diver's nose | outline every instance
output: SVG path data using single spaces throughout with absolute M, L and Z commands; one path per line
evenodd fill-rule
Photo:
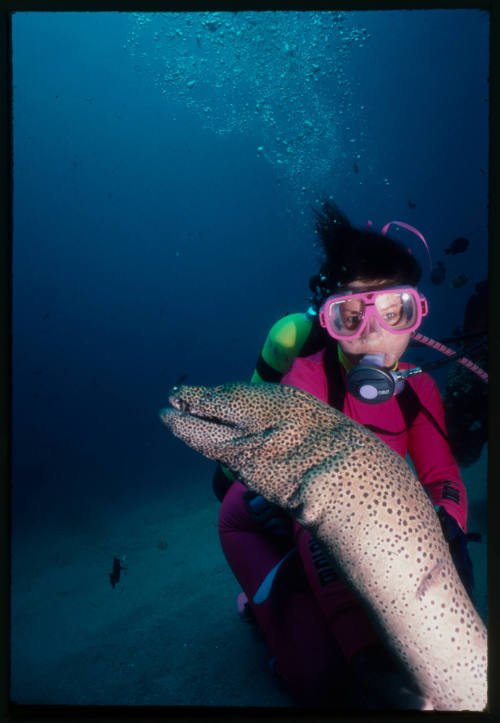
M 379 334 L 381 330 L 381 326 L 376 316 L 374 315 L 370 315 L 367 320 L 366 326 L 365 327 L 360 335 L 363 339 L 373 334 Z

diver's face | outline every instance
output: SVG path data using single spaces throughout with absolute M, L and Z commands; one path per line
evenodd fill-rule
M 402 355 L 408 346 L 412 333 L 400 334 L 394 334 L 383 328 L 379 323 L 376 317 L 372 316 L 368 320 L 367 326 L 359 337 L 353 340 L 341 340 L 339 343 L 345 355 L 352 363 L 357 364 L 363 355 L 371 353 L 385 354 L 383 364 L 387 368 L 392 368 Z M 387 285 L 388 280 L 373 280 L 359 279 L 348 284 L 345 289 L 354 291 L 358 290 L 375 289 L 380 286 Z M 396 281 L 392 286 L 397 286 Z

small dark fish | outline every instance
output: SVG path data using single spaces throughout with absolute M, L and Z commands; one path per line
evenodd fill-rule
M 359 172 L 359 168 L 356 162 L 353 162 L 353 169 L 354 173 L 358 174 Z
M 446 268 L 443 263 L 444 262 L 439 261 L 436 266 L 432 271 L 430 275 L 431 282 L 436 285 L 440 284 L 444 281 L 446 273 Z
M 468 281 L 468 277 L 464 274 L 460 274 L 455 277 L 451 280 L 449 285 L 451 289 L 456 289 L 460 288 L 465 285 Z
M 114 557 L 113 562 L 113 567 L 112 571 L 109 576 L 110 576 L 110 581 L 113 588 L 114 588 L 116 584 L 120 581 L 120 574 L 121 570 L 127 570 L 128 568 L 121 566 L 121 562 L 119 558 Z
M 476 292 L 482 297 L 487 297 L 488 291 L 488 281 L 487 279 L 477 283 L 475 286 Z
M 409 208 L 412 208 L 410 209 L 416 208 L 416 204 L 410 200 L 408 198 L 408 204 Z
M 444 254 L 452 254 L 454 255 L 459 253 L 463 253 L 467 248 L 469 244 L 468 238 L 459 237 L 454 240 L 450 245 L 448 249 L 445 250 Z
M 177 387 L 179 386 L 187 380 L 188 376 L 188 374 L 182 374 L 175 383 L 174 386 Z

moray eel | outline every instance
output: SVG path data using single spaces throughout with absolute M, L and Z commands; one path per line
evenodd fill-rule
M 278 384 L 253 384 L 233 383 L 212 388 L 185 386 L 174 388 L 169 400 L 173 408 L 160 410 L 161 421 L 179 438 L 210 459 L 218 460 L 234 471 L 245 485 L 285 509 L 316 538 L 349 586 L 355 591 L 370 614 L 383 639 L 414 680 L 428 707 L 437 710 L 484 710 L 487 704 L 487 639 L 485 626 L 472 604 L 455 569 L 433 505 L 405 460 L 367 429 L 300 389 Z

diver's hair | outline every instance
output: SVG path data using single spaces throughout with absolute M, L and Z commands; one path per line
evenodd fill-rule
M 368 229 L 360 229 L 351 225 L 346 215 L 330 200 L 322 200 L 320 210 L 313 208 L 316 217 L 315 230 L 321 241 L 324 253 L 324 261 L 321 267 L 319 289 L 322 296 L 334 293 L 356 279 L 386 279 L 396 284 L 416 286 L 422 275 L 422 269 L 415 257 L 400 243 L 386 236 Z

